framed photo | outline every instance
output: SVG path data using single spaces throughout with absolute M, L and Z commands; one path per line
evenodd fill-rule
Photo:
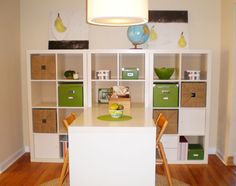
M 112 89 L 110 88 L 99 88 L 98 91 L 98 103 L 107 104 L 109 101 L 109 95 L 110 97 L 112 93 Z

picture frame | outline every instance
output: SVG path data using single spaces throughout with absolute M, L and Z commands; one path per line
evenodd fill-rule
M 112 89 L 110 88 L 99 88 L 98 91 L 98 103 L 103 104 L 108 104 L 109 100 L 109 96 L 110 97 L 112 93 Z

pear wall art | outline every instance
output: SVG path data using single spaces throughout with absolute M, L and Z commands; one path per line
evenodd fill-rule
M 144 44 L 143 48 L 158 49 L 182 49 L 189 48 L 189 43 L 188 22 L 188 12 L 186 11 L 168 11 L 164 10 L 160 11 L 153 10 L 149 11 L 149 20 L 148 25 L 150 32 L 149 41 Z
M 59 11 L 54 11 L 50 13 L 49 34 L 49 49 L 81 49 L 88 48 L 88 25 L 85 20 L 86 16 L 85 17 L 85 12 L 74 11 L 58 10 Z

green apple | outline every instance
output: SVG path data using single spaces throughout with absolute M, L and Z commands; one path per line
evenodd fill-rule
M 119 104 L 118 107 L 117 111 L 118 110 L 123 110 L 124 108 L 125 107 L 121 104 Z
M 111 110 L 117 110 L 119 106 L 117 103 L 112 103 L 110 107 Z

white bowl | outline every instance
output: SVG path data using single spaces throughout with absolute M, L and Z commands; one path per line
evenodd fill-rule
M 109 114 L 110 114 L 112 118 L 118 118 L 122 117 L 123 113 L 123 110 L 109 110 Z

